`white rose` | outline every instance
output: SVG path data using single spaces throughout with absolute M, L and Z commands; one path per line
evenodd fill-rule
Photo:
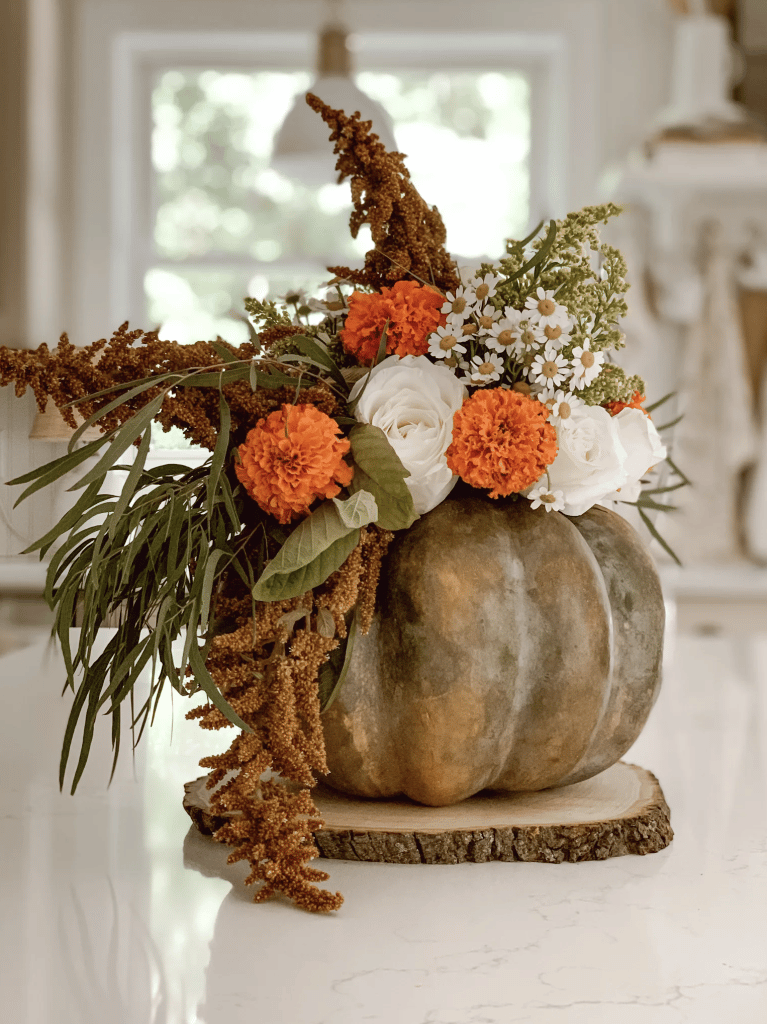
M 431 362 L 427 357 L 408 355 L 402 358 L 392 355 L 383 360 L 372 370 L 354 414 L 358 421 L 380 427 L 410 475 L 405 481 L 412 495 L 416 513 L 425 514 L 445 499 L 458 479 L 448 468 L 445 453 L 452 440 L 453 415 L 461 407 L 467 391 L 448 367 Z M 355 384 L 348 398 L 352 401 L 363 391 L 364 378 Z
M 572 411 L 567 428 L 558 430 L 557 435 L 559 450 L 554 462 L 548 467 L 548 488 L 562 491 L 565 504 L 562 510 L 566 515 L 579 516 L 626 483 L 628 479 L 626 469 L 627 454 L 620 437 L 618 425 L 606 409 L 599 406 L 580 405 Z M 537 483 L 547 484 L 545 473 Z
M 619 437 L 626 452 L 625 468 L 627 479 L 620 489 L 606 496 L 605 500 L 634 502 L 638 500 L 641 490 L 641 479 L 652 467 L 666 458 L 666 449 L 652 421 L 641 410 L 633 408 L 624 408 L 613 419 L 618 428 Z

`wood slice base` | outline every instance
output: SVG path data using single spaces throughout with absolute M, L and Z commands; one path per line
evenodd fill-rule
M 312 793 L 325 825 L 314 837 L 322 857 L 337 859 L 398 863 L 445 863 L 503 861 L 574 862 L 635 854 L 643 855 L 664 849 L 673 839 L 668 806 L 655 775 L 638 766 L 620 762 L 591 779 L 565 787 L 530 793 L 483 793 L 450 807 L 427 807 L 404 800 L 370 800 L 353 798 L 319 785 Z M 204 777 L 185 785 L 184 807 L 202 834 L 212 835 L 226 820 L 210 813 Z

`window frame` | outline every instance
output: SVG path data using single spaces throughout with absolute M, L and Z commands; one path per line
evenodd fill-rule
M 325 15 L 324 5 L 311 3 L 245 4 L 231 0 L 193 0 L 107 5 L 85 0 L 78 29 L 81 72 L 77 84 L 73 174 L 74 226 L 71 251 L 71 313 L 73 337 L 83 344 L 103 335 L 125 319 L 140 325 L 145 318 L 141 251 L 136 225 L 147 223 L 149 151 L 152 124 L 149 97 L 154 71 L 167 65 L 312 69 L 315 58 L 316 33 Z M 396 55 L 396 66 L 441 69 L 448 60 L 452 68 L 488 70 L 521 69 L 531 77 L 533 126 L 531 155 L 530 219 L 558 216 L 595 197 L 599 170 L 600 54 L 605 17 L 601 0 L 538 0 L 534 6 L 522 0 L 485 0 L 475 21 L 481 26 L 498 24 L 500 31 L 467 32 L 467 6 L 452 0 L 390 1 L 384 16 L 378 5 L 348 0 L 344 10 L 360 68 L 385 71 Z M 392 33 L 391 24 L 407 25 L 407 33 Z

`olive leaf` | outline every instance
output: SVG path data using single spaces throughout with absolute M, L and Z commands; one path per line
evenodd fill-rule
M 409 474 L 381 429 L 370 424 L 359 424 L 352 428 L 349 437 L 356 471 L 349 487 L 350 492 L 367 491 L 372 495 L 378 507 L 377 525 L 384 529 L 395 530 L 407 528 L 419 517 L 414 508 L 412 497 L 405 481 Z
M 335 504 L 331 501 L 326 501 L 296 527 L 275 556 L 268 564 L 257 581 L 252 594 L 256 601 L 270 602 L 299 596 L 323 583 L 334 571 L 340 567 L 359 542 L 360 529 L 345 525 Z

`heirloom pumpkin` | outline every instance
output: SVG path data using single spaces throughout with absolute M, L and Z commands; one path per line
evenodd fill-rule
M 403 795 L 426 805 L 445 806 L 484 790 L 531 791 L 582 781 L 616 763 L 637 738 L 657 697 L 662 657 L 664 602 L 653 562 L 632 527 L 619 515 L 597 506 L 576 519 L 530 507 L 528 501 L 493 500 L 463 488 L 394 538 L 383 570 L 370 634 L 357 638 L 340 695 L 323 716 L 329 774 L 323 781 L 342 792 L 376 799 Z

